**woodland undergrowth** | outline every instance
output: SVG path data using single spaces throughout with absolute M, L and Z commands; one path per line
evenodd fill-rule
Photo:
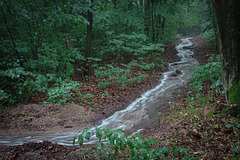
M 212 55 L 207 64 L 190 68 L 193 72 L 190 85 L 184 89 L 179 89 L 175 98 L 175 101 L 170 103 L 172 111 L 161 120 L 165 123 L 178 122 L 177 124 L 168 130 L 166 135 L 156 130 L 145 139 L 143 135 L 139 134 L 129 137 L 126 136 L 122 130 L 107 129 L 101 128 L 96 128 L 91 131 L 87 128 L 83 131 L 76 134 L 73 142 L 82 145 L 84 141 L 88 141 L 92 136 L 96 136 L 98 140 L 96 148 L 86 148 L 79 152 L 79 155 L 87 155 L 93 158 L 100 159 L 169 159 L 211 159 L 215 158 L 222 159 L 240 159 L 240 145 L 239 140 L 240 120 L 238 116 L 233 114 L 234 109 L 234 105 L 227 105 L 225 101 L 220 72 L 221 68 L 219 60 L 219 56 Z

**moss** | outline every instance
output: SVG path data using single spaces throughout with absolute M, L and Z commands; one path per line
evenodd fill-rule
M 240 108 L 240 74 L 238 74 L 234 79 L 232 83 L 232 86 L 228 92 L 227 97 L 228 103 L 231 104 L 237 104 Z

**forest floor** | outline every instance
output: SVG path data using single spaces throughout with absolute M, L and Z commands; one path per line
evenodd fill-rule
M 76 104 L 71 103 L 64 105 L 43 105 L 39 103 L 45 98 L 41 96 L 36 96 L 32 98 L 31 103 L 18 105 L 4 108 L 0 114 L 0 135 L 40 135 L 59 132 L 73 131 L 81 129 L 87 126 L 92 126 L 100 123 L 102 119 L 110 116 L 115 112 L 124 108 L 138 97 L 144 92 L 152 88 L 158 84 L 161 73 L 167 70 L 166 64 L 162 70 L 156 70 L 149 72 L 144 72 L 150 76 L 142 82 L 126 86 L 126 89 L 121 89 L 114 87 L 99 91 L 94 77 L 90 77 L 88 81 L 89 85 L 85 86 L 81 89 L 81 93 L 90 93 L 95 95 L 91 100 L 91 104 L 100 104 L 103 106 L 99 107 L 83 104 L 89 104 L 88 101 Z M 142 131 L 141 135 L 145 137 L 151 137 L 161 141 L 159 146 L 172 147 L 177 146 L 188 149 L 188 151 L 200 159 L 230 159 L 232 154 L 231 150 L 235 144 L 239 144 L 239 129 L 225 126 L 229 124 L 234 125 L 239 120 L 217 113 L 220 108 L 226 103 L 223 95 L 215 94 L 216 98 L 214 102 L 207 104 L 198 100 L 191 105 L 185 100 L 188 95 L 187 93 L 192 89 L 190 85 L 181 88 L 180 92 L 176 92 L 174 100 L 172 103 L 166 102 L 166 106 L 163 107 L 161 111 L 163 115 L 159 122 Z M 95 157 L 77 154 L 84 149 L 81 147 L 67 147 L 45 141 L 38 143 L 28 143 L 17 146 L 0 146 L 0 159 L 92 159 Z M 214 54 L 213 50 L 207 46 L 207 43 L 200 38 L 197 37 L 192 40 L 194 44 L 193 47 L 196 59 L 199 61 L 200 65 L 207 63 L 207 60 L 211 54 Z M 175 45 L 179 43 L 178 39 L 174 44 L 166 46 L 164 53 L 162 53 L 164 62 L 168 63 L 173 62 L 178 60 L 175 49 Z M 208 82 L 204 87 L 208 89 L 202 94 L 207 94 L 210 90 Z M 138 73 L 138 67 L 132 71 Z M 240 154 L 238 151 L 234 154 Z
M 140 70 L 140 67 L 131 68 L 131 75 L 137 74 L 140 72 L 143 74 L 147 74 L 149 78 L 145 78 L 141 83 L 137 83 L 127 84 L 123 90 L 120 85 L 116 84 L 112 85 L 105 89 L 98 89 L 98 81 L 95 76 L 91 76 L 88 80 L 84 81 L 85 85 L 80 88 L 80 92 L 82 95 L 91 94 L 95 96 L 90 99 L 82 99 L 78 101 L 76 93 L 72 93 L 75 99 L 72 103 L 68 103 L 64 105 L 56 104 L 51 104 L 43 105 L 42 102 L 46 100 L 46 96 L 38 94 L 30 98 L 29 102 L 25 104 L 20 104 L 9 106 L 5 106 L 0 113 L 0 135 L 18 135 L 22 136 L 35 135 L 41 135 L 55 133 L 59 132 L 76 131 L 83 129 L 87 126 L 94 126 L 99 124 L 101 120 L 105 119 L 117 111 L 125 108 L 135 100 L 141 96 L 141 94 L 150 89 L 154 88 L 159 82 L 159 78 L 161 77 L 161 73 L 167 70 L 167 63 L 174 62 L 179 59 L 174 45 L 167 45 L 164 53 L 162 53 L 163 60 L 166 64 L 161 70 L 145 71 Z M 81 79 L 81 77 L 74 77 L 74 79 Z

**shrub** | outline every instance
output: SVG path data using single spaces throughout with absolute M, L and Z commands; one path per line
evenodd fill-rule
M 16 67 L 14 68 L 8 69 L 4 71 L 5 70 L 0 70 L 1 80 L 0 84 L 2 89 L 1 88 L 0 100 L 3 101 L 11 103 L 20 102 L 18 101 L 22 102 L 28 99 L 29 96 L 34 92 L 33 88 L 34 84 L 33 78 L 37 76 L 31 72 L 25 71 L 24 68 L 20 67 Z
M 115 67 L 111 65 L 107 65 L 106 67 L 102 67 L 96 68 L 94 73 L 96 77 L 104 77 L 110 79 L 107 81 L 105 80 L 99 83 L 98 84 L 98 88 L 101 89 L 105 89 L 111 84 L 117 83 L 122 85 L 120 86 L 123 88 L 124 88 L 126 84 L 131 83 L 137 81 L 139 84 L 144 78 L 148 78 L 148 76 L 140 73 L 139 74 L 137 77 L 130 78 L 130 69 L 129 69 L 131 65 L 126 65 L 124 66 L 128 68 L 126 69 L 124 69 L 119 67 Z
M 145 138 L 139 134 L 131 137 L 127 137 L 122 129 L 111 129 L 97 128 L 96 126 L 95 130 L 91 131 L 87 128 L 85 128 L 81 133 L 81 131 L 77 133 L 73 140 L 73 146 L 77 141 L 79 145 L 83 145 L 85 139 L 86 140 L 90 140 L 91 136 L 95 136 L 98 140 L 97 145 L 97 150 L 95 156 L 100 159 L 118 159 L 118 156 L 122 156 L 120 155 L 127 156 L 124 158 L 130 158 L 134 160 L 141 159 L 158 159 L 165 158 L 170 156 L 175 157 L 179 157 L 180 153 L 184 155 L 183 159 L 190 159 L 194 160 L 195 159 L 192 154 L 187 154 L 188 150 L 184 148 L 180 148 L 176 147 L 172 149 L 163 147 L 153 147 L 151 146 L 158 144 L 157 140 L 150 138 Z M 114 150 L 114 153 L 112 153 L 111 148 L 115 149 Z
M 123 34 L 114 37 L 110 40 L 107 43 L 104 47 L 101 47 L 101 50 L 98 54 L 99 58 L 106 60 L 112 60 L 119 63 L 121 62 L 125 62 L 130 56 L 131 60 L 133 58 L 138 59 L 136 58 L 141 58 L 145 60 L 146 62 L 149 61 L 155 63 L 155 62 L 159 64 L 162 63 L 160 56 L 159 52 L 156 51 L 164 51 L 164 45 L 162 44 L 156 44 L 148 43 L 148 39 L 146 35 L 142 34 L 133 33 L 129 35 L 125 34 Z
M 190 79 L 191 79 L 191 84 L 196 94 L 200 95 L 200 90 L 201 92 L 203 88 L 202 86 L 205 81 L 207 81 L 212 82 L 210 87 L 216 91 L 217 92 L 223 92 L 222 89 L 222 83 L 223 85 L 222 78 L 221 65 L 219 61 L 219 55 L 215 57 L 213 55 L 208 61 L 217 60 L 216 62 L 210 62 L 206 64 L 205 65 L 192 67 L 191 69 L 193 72 L 193 73 Z
M 48 97 L 47 101 L 43 102 L 44 104 L 55 103 L 60 104 L 64 104 L 69 101 L 72 97 L 71 94 L 71 90 L 73 90 L 77 88 L 79 84 L 78 82 L 72 81 L 60 81 L 60 83 L 56 83 L 55 85 L 56 86 L 49 89 L 48 90 Z

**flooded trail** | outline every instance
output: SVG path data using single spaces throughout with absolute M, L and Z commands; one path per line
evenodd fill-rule
M 158 121 L 160 116 L 161 116 L 159 112 L 166 102 L 170 102 L 171 100 L 172 94 L 176 92 L 176 90 L 186 85 L 191 74 L 188 68 L 195 65 L 198 65 L 198 61 L 193 57 L 194 52 L 190 49 L 186 49 L 193 44 L 190 40 L 192 38 L 184 38 L 186 39 L 181 39 L 181 43 L 176 46 L 177 54 L 180 58 L 180 61 L 168 64 L 169 71 L 163 73 L 158 85 L 154 88 L 144 93 L 141 97 L 137 99 L 125 109 L 120 111 L 115 112 L 112 116 L 102 121 L 98 127 L 111 128 L 120 128 L 126 132 L 127 134 L 131 134 L 139 131 L 153 124 Z M 71 146 L 73 138 L 78 131 L 71 131 L 73 132 L 59 133 L 47 135 L 22 137 L 20 136 L 0 136 L 0 145 L 20 145 L 24 143 L 32 141 L 39 142 L 43 140 L 48 141 L 56 142 L 63 145 Z M 94 143 L 93 139 L 90 143 Z

